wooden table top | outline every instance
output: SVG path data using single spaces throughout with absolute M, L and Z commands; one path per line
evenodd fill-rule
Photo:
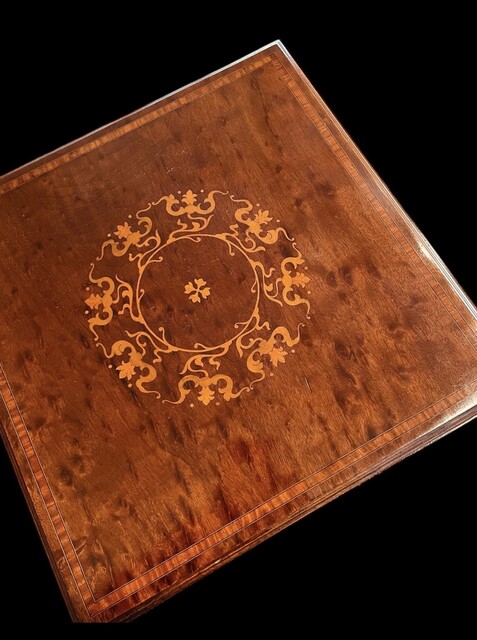
M 469 420 L 477 413 L 476 311 L 446 268 L 380 180 L 279 42 L 0 179 L 0 395 L 0 424 L 3 437 L 73 619 L 98 623 L 134 617 L 307 513 Z

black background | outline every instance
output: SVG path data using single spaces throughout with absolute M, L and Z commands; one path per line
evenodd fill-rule
M 243 5 L 225 7 L 223 18 L 215 12 L 168 9 L 163 18 L 158 4 L 158 18 L 138 6 L 130 6 L 129 12 L 103 20 L 83 7 L 71 6 L 71 17 L 34 15 L 29 11 L 2 24 L 12 39 L 2 44 L 2 100 L 0 174 L 21 165 L 280 38 L 349 133 L 471 297 L 477 301 L 473 250 L 476 242 L 468 224 L 476 216 L 469 162 L 473 75 L 467 27 L 471 18 L 459 12 L 457 4 L 442 14 L 434 10 L 419 19 L 404 6 L 387 5 L 386 14 L 341 8 L 331 13 L 317 4 L 312 15 L 297 6 L 279 18 L 259 18 Z M 475 421 L 325 507 L 138 619 L 137 624 L 155 624 L 159 634 L 172 625 L 182 633 L 241 632 L 256 619 L 269 627 L 272 620 L 295 624 L 298 619 L 314 620 L 316 632 L 350 623 L 357 629 L 384 630 L 375 613 L 395 630 L 399 624 L 409 628 L 433 623 L 473 624 L 472 584 L 476 568 L 474 502 Z M 7 585 L 3 615 L 19 622 L 68 623 L 69 617 L 3 446 L 0 451 L 0 479 L 2 490 L 2 585 Z M 14 617 L 16 603 L 21 602 L 26 616 Z

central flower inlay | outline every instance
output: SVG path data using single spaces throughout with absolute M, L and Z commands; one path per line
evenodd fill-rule
M 210 294 L 210 288 L 205 286 L 208 283 L 201 278 L 197 279 L 194 279 L 194 282 L 189 281 L 185 286 L 184 292 L 188 295 L 189 299 L 194 303 L 200 303 L 202 299 L 206 299 Z

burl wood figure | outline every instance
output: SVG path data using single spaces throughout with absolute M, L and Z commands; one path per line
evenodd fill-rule
M 131 618 L 334 497 L 470 419 L 477 411 L 476 312 L 452 277 L 331 114 L 279 42 L 217 73 L 4 177 L 0 182 L 0 245 L 0 419 L 3 437 L 74 620 L 104 622 Z

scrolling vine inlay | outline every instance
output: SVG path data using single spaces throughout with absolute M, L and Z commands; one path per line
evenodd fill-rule
M 90 330 L 113 370 L 130 386 L 173 404 L 182 403 L 191 392 L 204 405 L 222 400 L 228 401 L 253 388 L 293 353 L 305 318 L 309 318 L 310 306 L 304 290 L 309 281 L 303 258 L 294 241 L 283 227 L 276 225 L 269 211 L 226 192 L 215 191 L 199 196 L 190 190 L 183 194 L 164 196 L 132 215 L 109 234 L 90 270 L 86 313 Z M 169 381 L 176 375 L 178 389 L 172 390 Z M 243 294 L 246 290 L 248 305 L 243 303 Z

